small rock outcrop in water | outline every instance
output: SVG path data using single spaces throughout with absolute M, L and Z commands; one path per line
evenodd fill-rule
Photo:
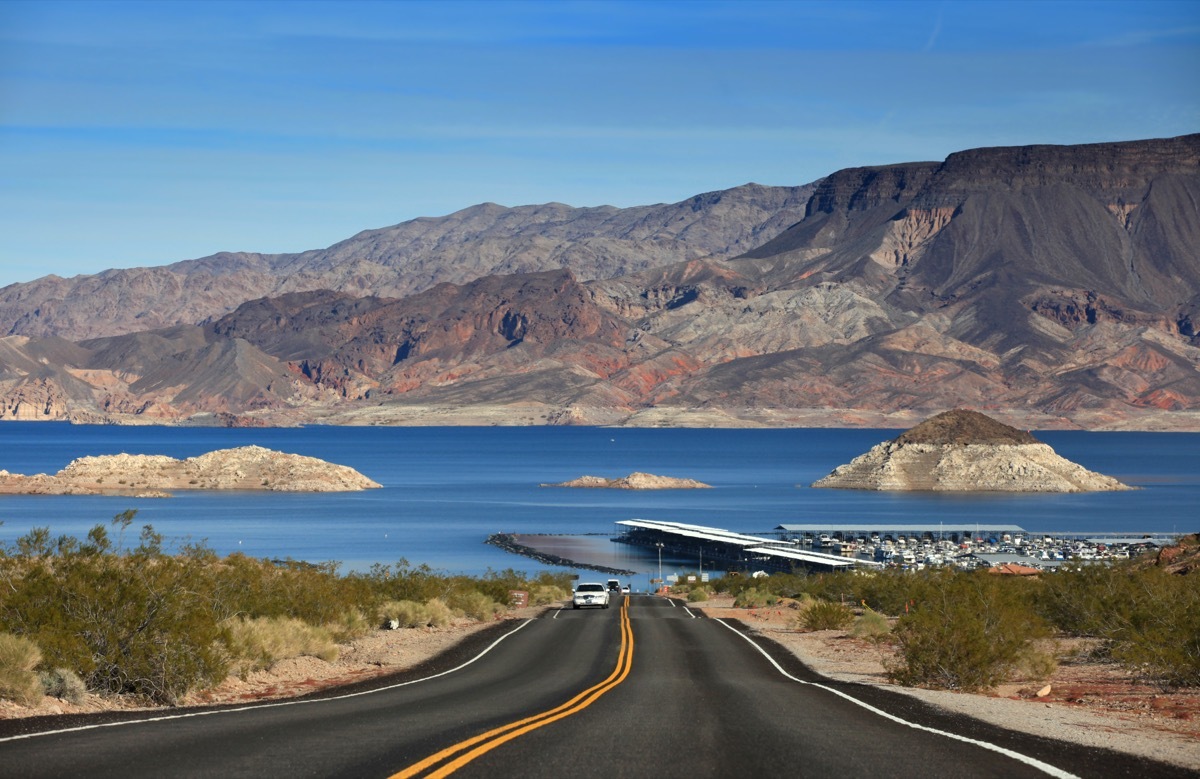
M 28 476 L 0 471 L 0 494 L 104 494 L 143 497 L 166 497 L 164 490 L 249 490 L 303 492 L 338 492 L 377 488 L 382 486 L 351 468 L 310 457 L 279 452 L 256 445 L 215 451 L 182 460 L 160 455 L 140 455 L 120 454 L 77 458 L 55 475 L 40 474 Z
M 891 441 L 881 443 L 811 486 L 818 488 L 913 491 L 1085 492 L 1126 490 L 1131 488 L 1110 477 L 1090 471 L 1061 457 L 1026 431 L 1018 430 L 977 412 L 955 409 L 933 417 Z
M 710 488 L 710 485 L 695 480 L 660 476 L 639 472 L 635 472 L 625 477 L 614 479 L 586 475 L 570 481 L 554 484 L 542 484 L 543 487 L 597 488 L 637 490 L 674 489 L 697 489 Z

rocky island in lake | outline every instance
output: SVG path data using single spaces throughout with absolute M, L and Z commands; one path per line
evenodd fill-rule
M 330 463 L 317 458 L 279 452 L 256 445 L 215 451 L 182 460 L 162 455 L 138 455 L 122 454 L 82 457 L 74 460 L 58 473 L 27 476 L 0 471 L 0 494 L 47 494 L 126 495 L 142 497 L 170 497 L 166 490 L 240 490 L 306 492 L 343 492 L 377 488 L 381 485 L 349 467 Z
M 1127 490 L 1132 488 L 1110 477 L 1090 471 L 1061 457 L 1049 446 L 1037 440 L 1031 433 L 1008 426 L 981 413 L 960 409 L 939 414 L 914 427 L 893 440 L 881 443 L 813 484 L 817 488 L 910 491 L 1078 492 Z
M 598 488 L 636 490 L 678 489 L 699 489 L 710 488 L 710 485 L 691 479 L 667 477 L 640 472 L 634 472 L 625 477 L 611 479 L 603 477 L 586 475 L 566 482 L 539 485 L 545 487 L 587 488 Z

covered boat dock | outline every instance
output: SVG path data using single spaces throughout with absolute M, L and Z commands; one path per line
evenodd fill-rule
M 1011 538 L 1019 535 L 1024 536 L 1029 535 L 1022 527 L 1010 524 L 982 524 L 978 523 L 946 524 L 895 524 L 883 522 L 868 523 L 780 524 L 775 529 L 783 540 L 817 539 L 824 536 L 839 540 L 870 540 L 875 537 L 884 540 L 897 540 L 901 538 L 960 541 L 966 539 L 1001 539 L 1006 535 Z
M 745 571 L 790 572 L 797 569 L 816 572 L 880 567 L 873 562 L 803 549 L 795 542 L 736 533 L 722 529 L 681 523 L 638 519 L 617 521 L 618 533 L 614 541 L 650 549 L 655 549 L 675 560 L 695 557 L 701 571 L 719 566 L 725 571 Z

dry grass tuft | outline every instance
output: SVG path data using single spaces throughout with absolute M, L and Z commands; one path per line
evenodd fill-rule
M 243 676 L 252 671 L 268 668 L 279 660 L 302 656 L 312 656 L 331 662 L 337 658 L 339 649 L 330 631 L 325 628 L 312 626 L 298 619 L 283 617 L 265 617 L 253 619 L 234 618 L 224 623 L 229 632 L 230 664 L 233 672 Z
M 32 640 L 6 633 L 0 633 L 0 698 L 4 698 L 26 705 L 35 705 L 43 697 L 43 688 L 38 674 L 33 670 L 42 659 L 41 651 Z

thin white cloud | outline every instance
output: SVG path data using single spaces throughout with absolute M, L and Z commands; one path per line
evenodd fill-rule
M 932 51 L 942 30 L 943 24 L 943 18 L 944 4 L 939 6 L 938 11 L 933 28 L 922 50 L 926 52 Z

